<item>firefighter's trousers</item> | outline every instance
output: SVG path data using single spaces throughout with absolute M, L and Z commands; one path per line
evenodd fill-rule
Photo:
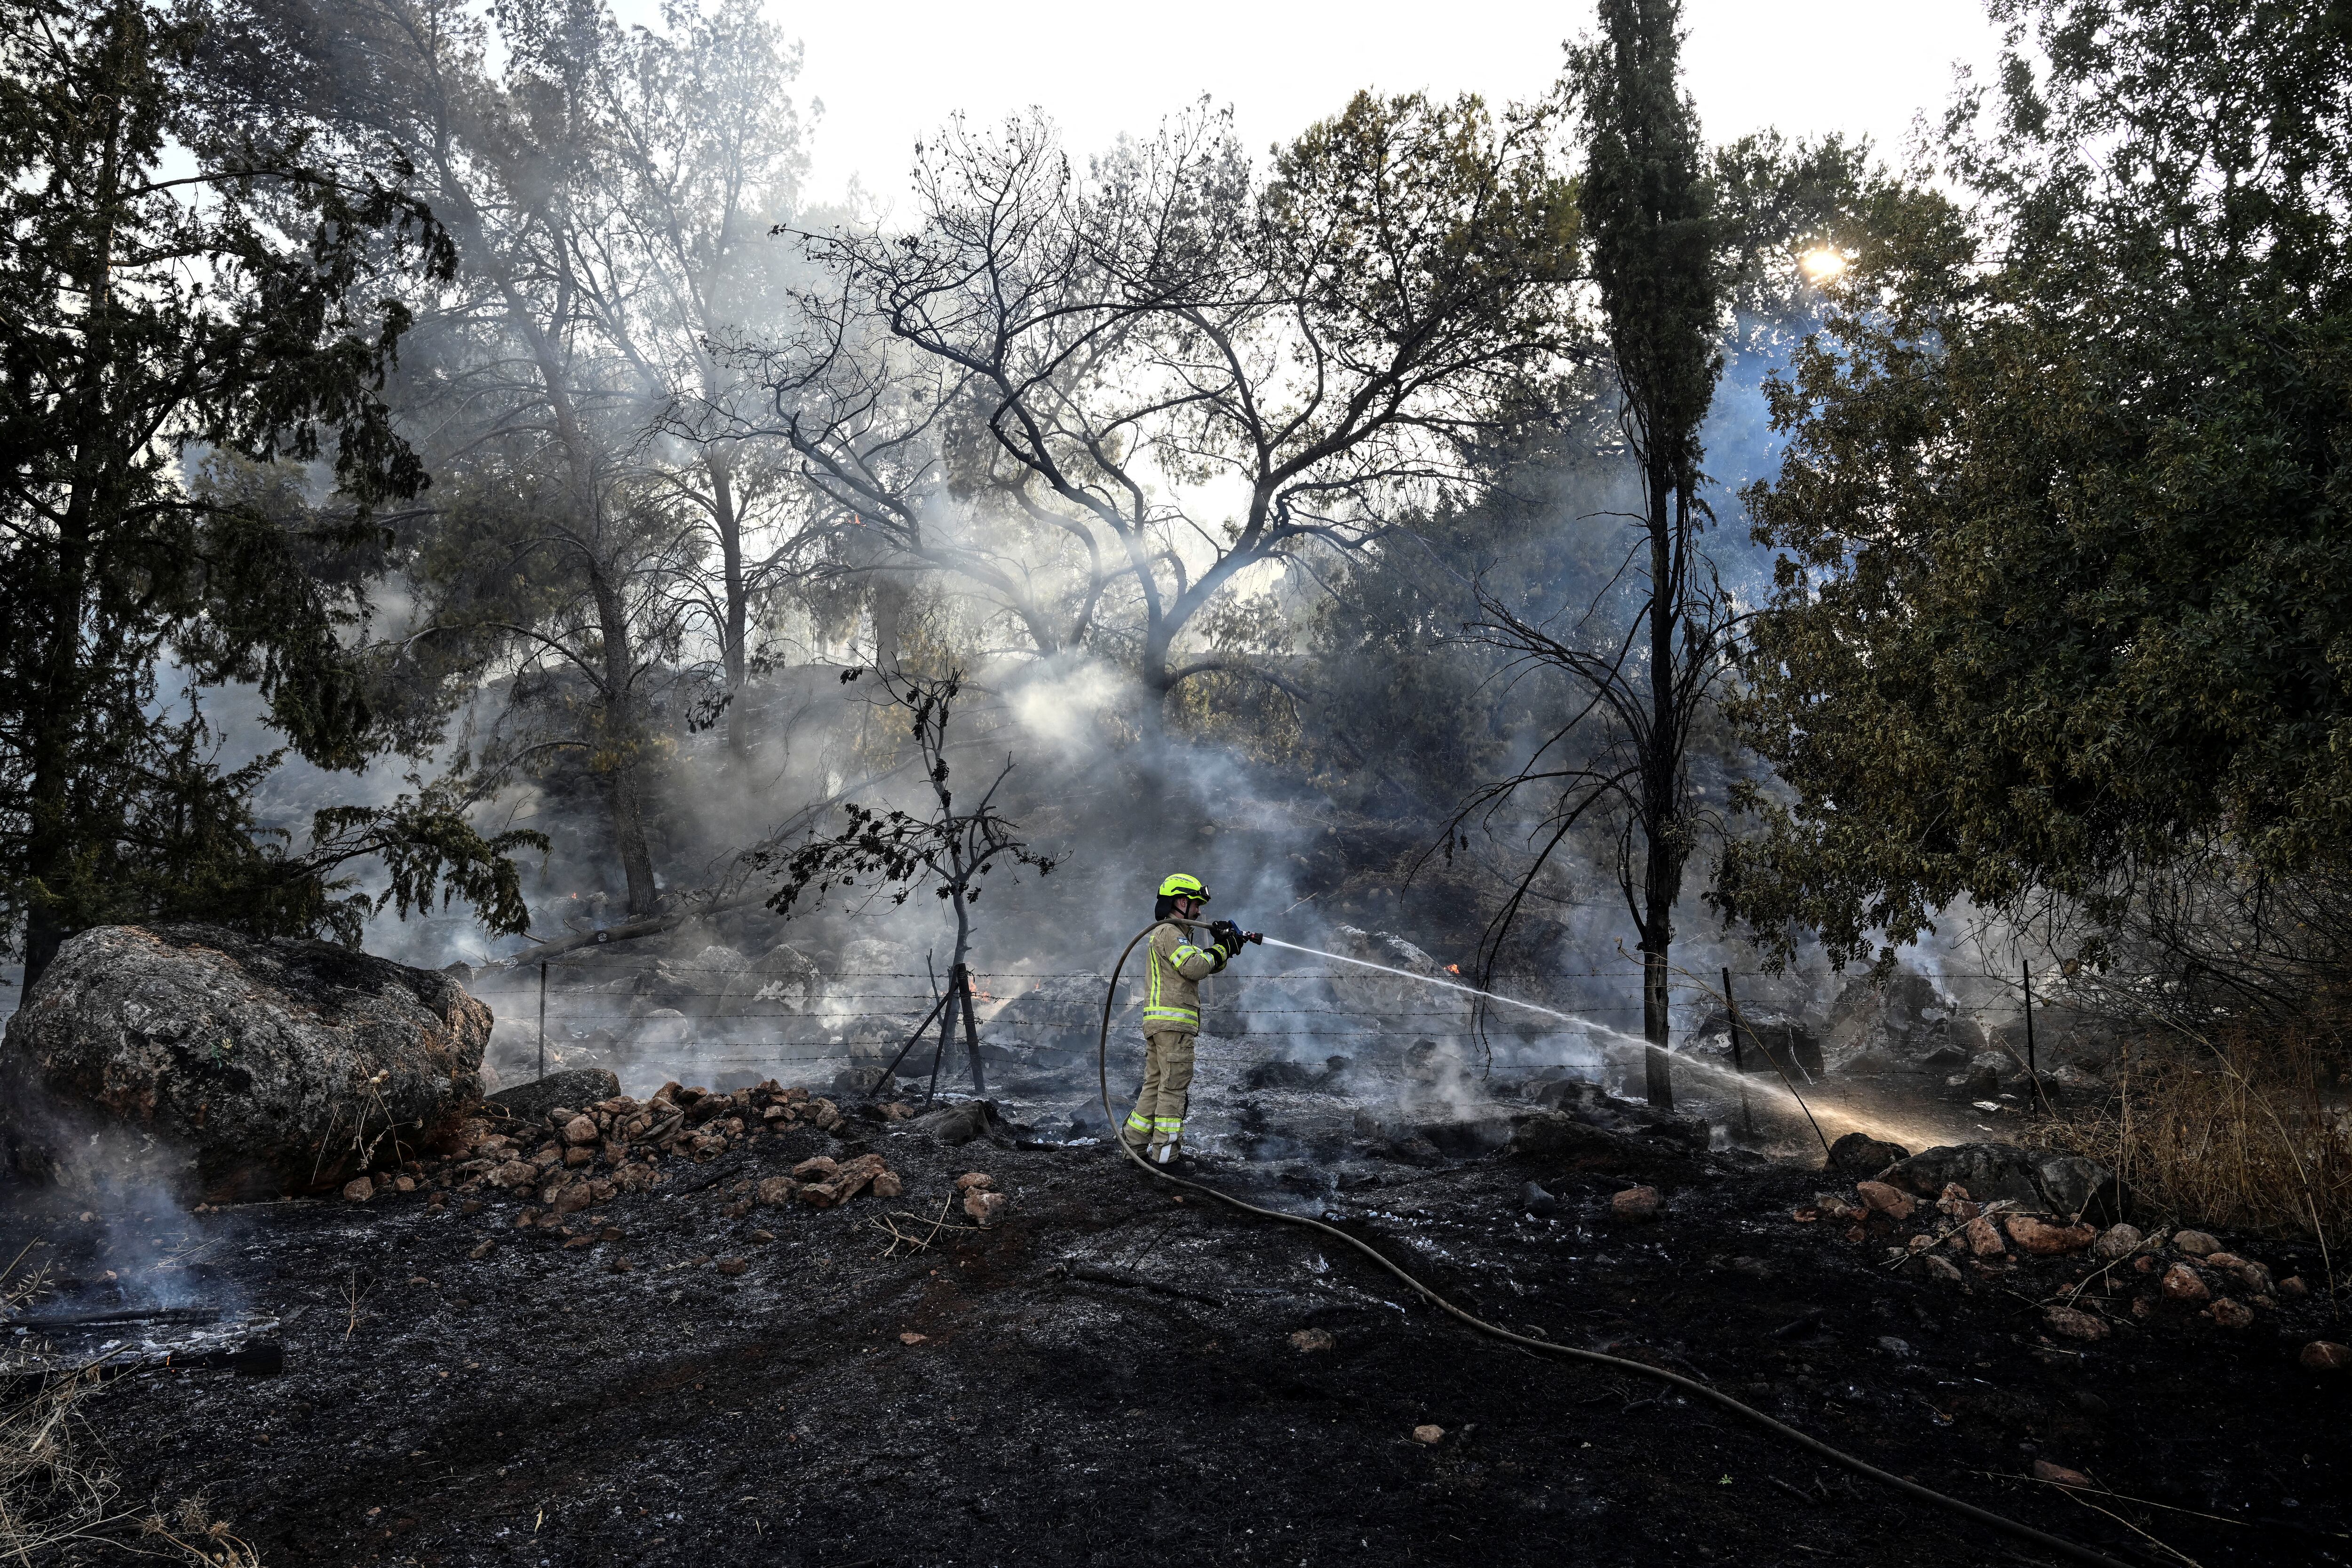
M 1157 1031 L 1148 1034 L 1145 1072 L 1139 1098 L 1122 1128 L 1122 1137 L 1130 1148 L 1156 1152 L 1164 1145 L 1180 1145 L 1193 1068 L 1195 1037 L 1192 1032 Z

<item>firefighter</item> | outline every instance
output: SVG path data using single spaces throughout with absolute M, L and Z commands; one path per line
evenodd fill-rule
M 1194 1042 L 1199 1027 L 1199 981 L 1223 969 L 1249 938 L 1229 921 L 1212 924 L 1210 945 L 1198 945 L 1180 921 L 1196 921 L 1211 895 L 1195 877 L 1178 873 L 1164 879 L 1158 890 L 1154 919 L 1160 921 L 1148 936 L 1143 1026 L 1148 1045 L 1142 1090 L 1121 1131 L 1127 1146 L 1160 1164 L 1171 1164 L 1178 1156 L 1194 1061 Z

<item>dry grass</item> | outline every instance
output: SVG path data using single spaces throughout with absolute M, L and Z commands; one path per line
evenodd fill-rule
M 47 1384 L 30 1396 L 0 1403 L 0 1562 L 26 1564 L 41 1562 L 69 1542 L 97 1540 L 124 1518 L 116 1507 L 119 1489 L 110 1470 L 87 1461 L 78 1439 L 80 1422 L 74 1406 L 97 1384 L 94 1369 L 78 1377 Z
M 11 1378 L 27 1392 L 12 1394 L 0 1383 L 0 1568 L 37 1568 L 74 1546 L 119 1548 L 135 1556 L 159 1557 L 219 1568 L 262 1568 L 257 1552 L 223 1522 L 211 1520 L 206 1499 L 185 1499 L 172 1510 L 142 1518 L 121 1506 L 121 1483 L 89 1437 L 79 1405 L 99 1390 L 103 1368 L 94 1363 L 71 1375 L 43 1378 L 21 1367 L 0 1365 L 0 1376 Z M 0 1270 L 0 1308 L 16 1308 L 38 1297 L 46 1284 L 46 1268 L 23 1268 L 27 1250 Z
M 2040 1123 L 2038 1142 L 2095 1158 L 2114 1168 L 2140 1200 L 2187 1224 L 2317 1240 L 2336 1262 L 2352 1240 L 2352 1109 L 2347 1109 L 2341 1038 L 2332 1034 L 2290 1033 L 2264 1038 L 2172 1036 L 2136 1045 L 2117 1068 L 2117 1094 L 2105 1107 Z

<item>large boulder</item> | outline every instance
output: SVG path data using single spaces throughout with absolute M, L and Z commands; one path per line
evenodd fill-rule
M 1097 973 L 1038 978 L 1007 975 L 996 983 L 1009 993 L 987 1020 L 986 1031 L 994 1041 L 1046 1067 L 1094 1059 L 1100 1034 L 1106 981 Z M 1129 985 L 1126 1007 L 1113 1018 L 1122 1047 L 1139 1026 L 1139 986 Z
M 68 939 L 9 1023 L 0 1047 L 0 1143 L 18 1171 L 84 1186 L 129 1180 L 163 1185 L 182 1200 L 239 1201 L 337 1188 L 359 1173 L 447 1143 L 482 1096 L 481 1063 L 493 1016 L 451 977 L 319 942 L 254 939 L 216 926 L 99 927 Z
M 1927 977 L 1899 966 L 1882 980 L 1864 975 L 1851 982 L 1840 993 L 1831 1009 L 1827 1045 L 1830 1065 L 1840 1071 L 1866 1073 L 1916 1066 L 1951 1043 L 1950 1024 L 1956 1009 Z

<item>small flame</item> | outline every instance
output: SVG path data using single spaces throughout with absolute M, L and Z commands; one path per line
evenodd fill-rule
M 1461 972 L 1458 963 L 1446 965 L 1446 972 L 1458 976 Z
M 1817 285 L 1826 285 L 1839 277 L 1848 265 L 1846 258 L 1836 249 L 1824 246 L 1802 253 L 1799 258 L 1799 264 L 1808 280 Z

